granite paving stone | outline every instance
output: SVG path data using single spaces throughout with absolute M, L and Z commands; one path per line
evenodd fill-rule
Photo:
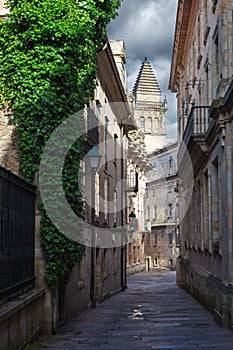
M 144 272 L 128 277 L 128 288 L 123 292 L 119 293 L 96 307 L 87 311 L 64 324 L 58 331 L 56 335 L 52 336 L 37 349 L 40 350 L 78 350 L 87 349 L 128 350 L 174 349 L 179 350 L 198 349 L 233 350 L 233 331 L 222 328 L 214 322 L 213 316 L 186 292 L 177 286 L 174 271 L 156 269 L 149 272 Z

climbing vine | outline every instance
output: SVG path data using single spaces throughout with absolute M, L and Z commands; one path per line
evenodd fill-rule
M 121 0 L 16 0 L 8 0 L 6 3 L 10 10 L 9 19 L 0 23 L 0 95 L 2 108 L 11 109 L 13 122 L 17 127 L 19 133 L 20 161 L 20 172 L 25 179 L 32 184 L 46 143 L 54 129 L 69 116 L 81 109 L 93 98 L 94 82 L 96 74 L 97 51 L 103 44 L 107 24 L 116 14 L 116 10 L 120 6 Z M 67 283 L 73 267 L 81 258 L 84 252 L 84 247 L 68 238 L 56 229 L 47 215 L 42 203 L 40 204 L 41 216 L 41 241 L 46 260 L 46 281 L 50 287 L 54 287 L 59 279 Z M 64 190 L 71 207 L 80 215 L 84 215 L 82 198 L 78 185 L 78 176 L 80 159 L 83 151 L 83 143 L 79 140 L 67 155 L 63 175 Z

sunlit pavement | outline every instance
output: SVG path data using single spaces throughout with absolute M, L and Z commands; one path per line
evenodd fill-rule
M 137 274 L 128 278 L 128 289 L 124 292 L 118 294 L 103 303 L 68 322 L 60 328 L 58 334 L 50 338 L 40 349 L 62 350 L 67 349 L 71 350 L 86 349 L 106 349 L 110 350 L 117 349 L 121 350 L 157 349 L 210 349 L 233 350 L 233 332 L 218 326 L 213 320 L 213 316 L 200 305 L 187 293 L 183 290 L 178 288 L 175 283 L 175 271 L 156 270 Z

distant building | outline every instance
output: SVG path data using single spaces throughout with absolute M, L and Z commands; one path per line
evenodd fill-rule
M 129 233 L 128 233 L 127 256 L 127 274 L 130 274 L 145 270 L 144 242 L 145 222 L 145 208 L 144 204 L 145 200 L 146 176 L 146 172 L 151 168 L 145 154 L 145 147 L 143 134 L 139 130 L 135 130 L 129 133 L 127 156 L 127 183 L 126 183 L 128 215 L 128 227 Z
M 165 96 L 163 103 L 161 100 L 161 91 L 151 66 L 150 62 L 149 62 L 146 57 L 142 64 L 135 84 L 132 93 L 132 107 L 134 118 L 138 127 L 143 133 L 145 137 L 145 141 L 146 151 L 150 152 L 165 146 L 165 114 L 167 110 L 167 101 Z
M 177 142 L 168 145 L 148 155 L 148 160 L 153 168 L 147 174 L 147 183 L 145 193 L 145 225 L 147 230 L 145 242 L 145 256 L 150 259 L 150 263 L 152 267 L 176 267 L 176 260 L 179 254 L 179 237 L 178 218 L 177 187 Z
M 177 284 L 186 289 L 214 314 L 215 321 L 232 329 L 233 319 L 233 267 L 232 226 L 233 208 L 232 204 L 233 146 L 233 63 L 232 18 L 233 8 L 231 0 L 198 1 L 194 0 L 179 0 L 169 87 L 177 95 L 179 146 L 178 157 L 179 171 L 186 182 L 179 182 L 180 222 L 180 255 L 177 265 Z M 187 164 L 187 153 L 191 159 L 193 176 Z M 189 199 L 186 194 L 189 186 L 190 192 Z

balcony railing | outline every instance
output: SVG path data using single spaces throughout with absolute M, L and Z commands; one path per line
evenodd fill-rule
M 191 136 L 194 136 L 205 135 L 209 127 L 211 118 L 209 118 L 209 107 L 207 106 L 198 106 L 196 107 L 192 107 L 188 120 L 185 131 L 183 135 L 183 140 L 186 145 L 187 145 L 189 141 Z

